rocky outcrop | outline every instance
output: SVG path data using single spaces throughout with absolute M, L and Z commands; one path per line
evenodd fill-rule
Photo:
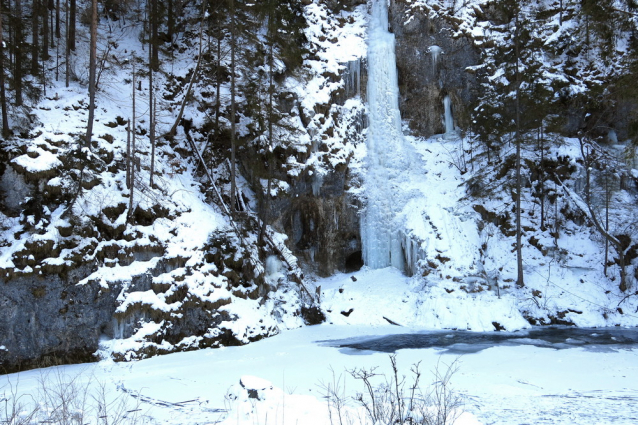
M 100 337 L 112 334 L 112 316 L 117 304 L 116 299 L 119 293 L 118 287 L 103 287 L 97 282 L 80 285 L 74 284 L 90 273 L 90 265 L 71 270 L 64 278 L 56 275 L 33 275 L 18 277 L 0 282 L 0 331 L 2 347 L 0 351 L 0 372 L 5 373 L 37 367 L 44 367 L 58 364 L 94 361 Z
M 410 128 L 418 135 L 427 137 L 445 132 L 444 114 L 444 98 L 449 95 L 455 127 L 468 128 L 470 119 L 467 107 L 474 99 L 478 81 L 474 75 L 466 71 L 468 67 L 477 65 L 480 56 L 471 41 L 464 37 L 454 38 L 453 23 L 435 14 L 429 14 L 427 9 L 411 7 L 410 3 L 403 0 L 392 0 L 389 12 L 391 31 L 396 35 L 396 57 L 398 72 L 400 96 L 399 102 L 402 118 L 409 121 Z
M 309 269 L 324 277 L 338 271 L 357 270 L 362 266 L 358 200 L 346 191 L 349 183 L 348 171 L 335 171 L 321 178 L 321 182 L 317 183 L 313 176 L 306 176 L 296 184 L 289 202 L 281 211 L 279 218 L 275 223 L 276 227 L 281 227 L 289 235 L 294 251 Z M 313 194 L 313 186 L 317 194 Z

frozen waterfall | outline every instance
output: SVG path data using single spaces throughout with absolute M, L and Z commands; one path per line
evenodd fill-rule
M 390 266 L 405 271 L 405 262 L 402 244 L 403 236 L 403 226 L 397 221 L 397 216 L 403 206 L 399 199 L 401 190 L 399 177 L 410 165 L 401 128 L 401 119 L 398 104 L 398 85 L 395 55 L 395 36 L 388 31 L 388 19 L 387 0 L 373 0 L 368 40 L 368 89 L 369 124 L 367 140 L 368 158 L 365 182 L 367 199 L 366 208 L 361 219 L 361 233 L 364 264 L 372 268 L 381 268 Z

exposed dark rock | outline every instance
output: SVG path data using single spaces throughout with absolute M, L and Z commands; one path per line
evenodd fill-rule
M 477 79 L 474 74 L 466 72 L 466 67 L 478 65 L 479 55 L 471 40 L 464 37 L 454 38 L 451 23 L 440 18 L 430 19 L 426 11 L 410 10 L 411 19 L 407 19 L 406 13 L 411 5 L 404 1 L 392 1 L 390 7 L 390 27 L 396 38 L 396 55 L 400 95 L 400 108 L 403 119 L 409 120 L 410 128 L 418 134 L 425 137 L 445 132 L 443 99 L 448 95 L 451 100 L 455 123 L 462 128 L 468 128 L 470 121 L 469 114 L 465 107 L 473 102 L 477 85 Z M 441 49 L 438 55 L 431 53 L 434 45 Z
M 289 184 L 290 188 L 287 193 L 280 193 L 275 197 L 260 200 L 261 205 L 267 205 L 267 222 L 277 230 L 288 235 L 288 244 L 291 250 L 300 260 L 304 268 L 321 276 L 327 276 L 337 271 L 358 270 L 363 263 L 356 260 L 361 250 L 359 215 L 359 200 L 346 190 L 351 184 L 347 166 L 332 170 L 320 177 L 308 171 L 296 178 L 282 174 L 274 176 Z M 260 178 L 265 178 L 259 173 L 267 174 L 269 170 L 263 169 L 263 163 L 257 155 L 247 155 L 243 158 L 245 170 L 250 170 L 247 174 L 253 182 L 253 187 L 258 188 Z M 277 161 L 283 161 L 289 155 L 281 154 Z M 282 168 L 276 165 L 275 170 Z
M 309 306 L 305 305 L 301 307 L 301 314 L 304 320 L 307 325 L 315 325 L 323 323 L 326 319 L 325 315 L 317 305 L 313 305 Z
M 91 267 L 87 265 L 68 272 L 64 279 L 54 275 L 43 276 L 33 274 L 8 280 L 0 279 L 0 312 L 0 344 L 5 346 L 7 350 L 0 350 L 0 372 L 10 372 L 57 364 L 94 361 L 93 353 L 97 352 L 99 339 L 102 334 L 109 334 L 112 330 L 112 316 L 116 306 L 116 298 L 120 291 L 117 287 L 106 290 L 96 282 L 79 285 L 74 284 L 90 273 Z
M 354 310 L 355 309 L 351 308 L 347 311 L 341 311 L 341 314 L 346 317 L 350 317 L 349 316 Z

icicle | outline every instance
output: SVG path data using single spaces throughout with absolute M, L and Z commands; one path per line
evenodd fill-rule
M 454 124 L 452 112 L 450 96 L 446 95 L 443 101 L 444 108 L 445 128 L 445 135 L 452 135 L 454 132 Z
M 113 326 L 113 338 L 116 339 L 123 339 L 124 327 L 117 318 L 113 318 L 112 320 Z
M 350 97 L 360 96 L 360 82 L 361 66 L 361 62 L 360 57 L 356 59 L 348 62 L 346 66 L 345 85 L 345 92 L 346 98 L 352 98 Z
M 617 134 L 614 129 L 610 129 L 607 136 L 609 141 L 612 145 L 614 145 L 618 144 L 618 139 Z
M 313 195 L 317 197 L 320 195 L 321 189 L 323 182 L 323 176 L 319 173 L 315 173 L 313 176 L 311 186 Z
M 436 72 L 439 59 L 440 56 L 442 52 L 442 48 L 438 46 L 434 45 L 429 47 L 429 51 L 431 54 L 433 65 L 433 71 Z

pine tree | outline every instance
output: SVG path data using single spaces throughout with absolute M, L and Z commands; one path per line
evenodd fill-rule
M 508 141 L 515 145 L 514 162 L 514 190 L 516 234 L 517 280 L 518 286 L 524 286 L 522 244 L 521 208 L 522 184 L 522 151 L 552 116 L 553 106 L 553 81 L 547 77 L 547 63 L 544 59 L 544 41 L 542 35 L 542 22 L 538 17 L 541 11 L 532 9 L 529 3 L 510 0 L 501 0 L 496 3 L 501 21 L 495 22 L 493 30 L 496 34 L 493 45 L 485 50 L 483 60 L 485 67 L 482 86 L 483 90 L 474 109 L 473 117 L 474 129 L 487 148 L 488 159 L 499 154 L 500 149 Z

